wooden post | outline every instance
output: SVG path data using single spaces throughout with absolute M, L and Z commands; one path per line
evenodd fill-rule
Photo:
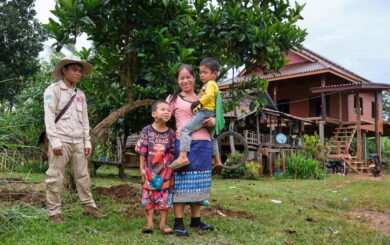
M 375 92 L 375 138 L 376 154 L 377 152 L 378 156 L 381 156 L 381 147 L 380 142 L 379 125 L 379 93 L 381 92 Z
M 273 88 L 273 100 L 276 105 L 277 103 L 277 85 L 275 84 Z
M 324 144 L 324 126 L 325 122 L 323 121 L 319 121 L 319 135 L 321 143 Z
M 357 129 L 357 161 L 361 161 L 362 157 L 362 152 L 361 129 L 361 107 L 360 103 L 359 92 L 357 92 L 355 93 L 356 109 L 356 117 L 357 121 L 356 125 Z
M 260 137 L 259 122 L 259 115 L 256 115 L 256 130 L 257 134 L 258 146 L 262 145 L 261 144 Z
M 343 121 L 342 118 L 342 98 L 341 93 L 338 93 L 339 101 L 339 120 L 342 121 Z
M 367 131 L 363 130 L 362 133 L 362 159 L 365 161 L 367 161 L 367 141 L 366 139 Z
M 321 97 L 322 113 L 322 121 L 326 121 L 327 111 L 326 104 L 326 100 L 325 93 L 321 93 Z M 322 76 L 321 79 L 321 87 L 325 87 L 326 85 L 325 76 Z

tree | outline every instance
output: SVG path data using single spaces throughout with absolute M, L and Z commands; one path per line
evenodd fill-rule
M 223 68 L 221 76 L 232 67 L 253 66 L 256 59 L 259 65 L 268 70 L 279 70 L 285 63 L 284 56 L 291 47 L 299 47 L 306 34 L 305 30 L 301 30 L 295 23 L 301 18 L 300 13 L 303 7 L 297 4 L 292 8 L 287 0 L 216 0 L 197 0 L 190 4 L 186 1 L 176 0 L 59 0 L 52 12 L 58 18 L 58 22 L 52 19 L 45 26 L 49 31 L 49 35 L 57 40 L 55 44 L 58 51 L 66 44 L 74 44 L 79 34 L 86 33 L 94 43 L 93 52 L 83 51 L 91 56 L 85 56 L 95 67 L 95 72 L 91 79 L 99 82 L 84 84 L 103 106 L 118 105 L 117 109 L 111 109 L 108 115 L 95 126 L 91 133 L 93 143 L 108 131 L 111 125 L 129 112 L 146 105 L 150 105 L 154 100 L 163 98 L 176 87 L 174 74 L 178 66 L 183 63 L 197 65 L 204 56 L 214 56 L 219 60 Z M 258 88 L 264 88 L 260 82 Z
M 25 84 L 27 77 L 35 73 L 39 67 L 39 63 L 37 58 L 39 53 L 43 48 L 43 42 L 46 38 L 45 30 L 35 17 L 36 13 L 34 9 L 34 0 L 26 0 L 22 1 L 16 0 L 0 0 L 0 72 L 0 102 L 7 100 L 10 102 L 10 107 L 12 107 L 15 101 L 15 95 L 22 89 Z

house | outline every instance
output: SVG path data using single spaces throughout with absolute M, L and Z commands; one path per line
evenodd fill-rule
M 238 76 L 218 83 L 222 91 L 233 84 L 242 83 L 251 78 L 252 73 L 269 82 L 268 93 L 276 104 L 279 111 L 315 122 L 314 124 L 308 124 L 305 128 L 305 132 L 310 134 L 318 132 L 322 140 L 327 142 L 330 148 L 329 159 L 344 158 L 355 171 L 366 171 L 365 160 L 367 160 L 366 141 L 366 136 L 376 136 L 377 153 L 380 154 L 380 137 L 384 132 L 383 128 L 384 124 L 383 118 L 382 91 L 390 89 L 390 85 L 373 83 L 318 54 L 306 48 L 298 50 L 290 50 L 286 58 L 290 61 L 277 73 L 266 73 L 259 67 L 243 70 Z M 357 147 L 352 154 L 351 144 L 355 135 L 357 139 Z

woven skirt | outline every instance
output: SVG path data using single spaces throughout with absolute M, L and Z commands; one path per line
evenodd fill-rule
M 208 200 L 210 198 L 211 176 L 212 155 L 211 146 L 211 141 L 205 140 L 193 140 L 191 143 L 191 149 L 188 155 L 188 157 L 190 164 L 184 167 L 174 170 L 174 188 L 173 203 L 183 203 L 200 202 L 204 200 Z M 179 156 L 180 141 L 176 139 L 175 146 L 175 158 Z

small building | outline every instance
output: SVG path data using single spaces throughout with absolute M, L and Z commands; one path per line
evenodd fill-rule
M 343 157 L 355 171 L 366 171 L 368 167 L 364 164 L 367 159 L 366 146 L 366 136 L 376 136 L 377 151 L 380 155 L 380 137 L 384 132 L 383 108 L 381 91 L 390 89 L 390 85 L 373 83 L 318 54 L 305 48 L 300 50 L 291 50 L 286 57 L 290 61 L 277 73 L 268 73 L 260 68 L 260 66 L 249 69 L 244 69 L 238 76 L 218 83 L 222 91 L 234 83 L 243 83 L 251 78 L 253 72 L 258 77 L 269 82 L 268 93 L 276 104 L 278 111 L 297 117 L 314 122 L 313 124 L 308 123 L 305 127 L 305 132 L 311 134 L 318 132 L 322 140 L 327 142 L 331 150 L 328 156 L 331 159 Z M 352 153 L 351 144 L 354 137 L 357 137 L 357 149 Z

